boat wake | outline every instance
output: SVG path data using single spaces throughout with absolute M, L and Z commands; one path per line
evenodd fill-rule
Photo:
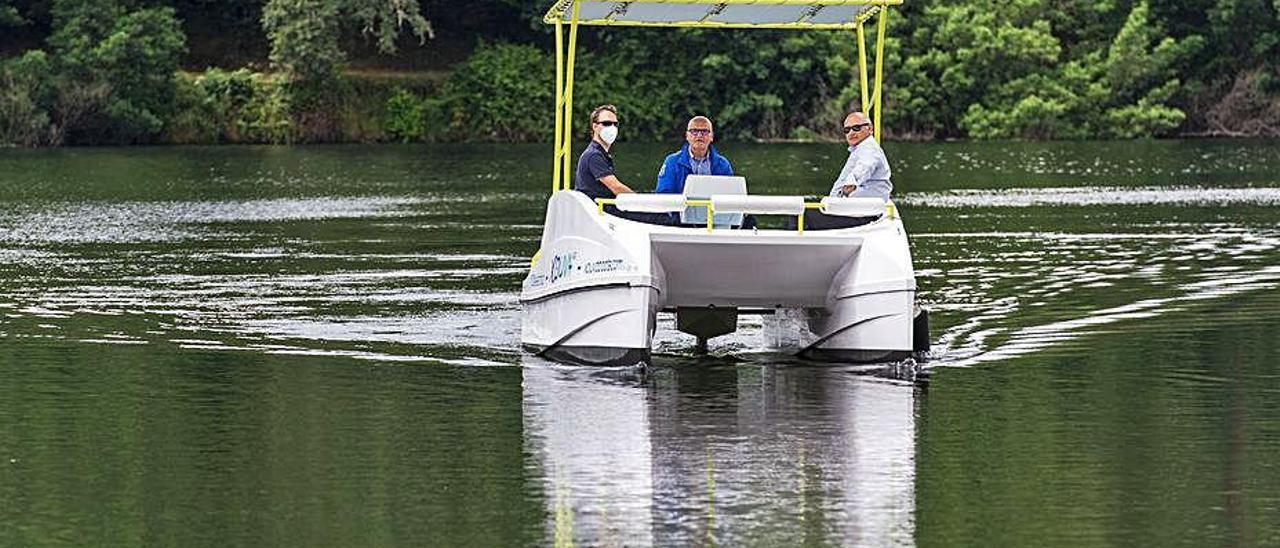
M 1080 339 L 1093 334 L 1137 329 L 1134 323 L 1187 311 L 1252 292 L 1274 291 L 1280 287 L 1280 267 L 1274 258 L 1280 247 L 1280 235 L 1246 230 L 1226 230 L 1212 234 L 989 234 L 984 237 L 1005 238 L 1012 250 L 977 259 L 998 266 L 988 268 L 972 265 L 937 269 L 929 274 L 944 288 L 928 296 L 936 312 L 953 320 L 935 340 L 930 367 L 964 367 L 1080 345 Z M 1075 260 L 1038 266 L 1036 258 L 1074 255 Z M 939 234 L 920 237 L 970 238 L 974 235 Z M 1110 244 L 1125 241 L 1119 249 Z
M 985 316 L 975 316 L 972 321 L 951 329 L 940 338 L 937 354 L 941 359 L 929 366 L 964 367 L 1013 358 L 1048 349 L 1101 331 L 1104 326 L 1122 322 L 1146 319 L 1187 310 L 1197 303 L 1212 301 L 1249 292 L 1280 289 L 1280 266 L 1271 266 L 1262 270 L 1191 284 L 1186 293 L 1177 296 L 1142 300 L 1128 304 L 1096 311 L 1079 318 L 1023 328 L 1010 333 L 1006 340 L 991 348 L 985 348 L 983 342 L 997 329 L 981 329 Z

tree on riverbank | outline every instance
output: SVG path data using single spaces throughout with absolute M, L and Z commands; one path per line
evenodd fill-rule
M 21 16 L 16 7 L 11 5 L 8 0 L 0 0 L 0 28 L 7 26 L 16 26 L 21 24 L 25 21 Z
M 949 137 L 966 135 L 979 138 L 1127 138 L 1166 134 L 1180 125 L 1186 117 L 1182 110 L 1170 103 L 1180 84 L 1175 66 L 1195 53 L 1204 41 L 1197 36 L 1179 40 L 1163 35 L 1150 19 L 1146 0 L 1134 5 L 1121 28 L 1113 34 L 1094 17 L 1054 20 L 1041 18 L 1049 9 L 1048 1 L 1023 2 L 1012 6 L 996 1 L 973 2 L 960 6 L 939 6 L 927 11 L 911 36 L 907 50 L 928 49 L 930 54 L 910 57 L 901 72 L 905 85 L 895 86 L 891 95 L 900 110 L 891 115 L 908 127 Z M 1082 36 L 1073 49 L 1061 36 Z M 975 29 L 992 29 L 988 35 Z
M 263 9 L 262 26 L 271 44 L 271 62 L 281 70 L 303 81 L 321 81 L 334 78 L 345 59 L 345 54 L 340 46 L 342 21 L 351 21 L 359 25 L 362 34 L 375 40 L 379 51 L 385 55 L 397 52 L 396 40 L 405 26 L 423 43 L 434 34 L 429 21 L 421 15 L 417 0 L 269 0 Z
M 0 67 L 0 82 L 6 83 L 0 106 L 0 140 L 29 145 L 47 144 L 57 145 L 67 141 L 82 143 L 135 143 L 151 141 L 158 137 L 168 116 L 172 115 L 173 77 L 186 42 L 173 8 L 164 7 L 127 10 L 118 2 L 106 0 L 89 4 L 76 0 L 55 0 L 50 10 L 55 31 L 47 39 L 48 52 L 32 51 Z

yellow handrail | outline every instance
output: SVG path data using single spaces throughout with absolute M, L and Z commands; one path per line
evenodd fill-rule
M 684 201 L 685 207 L 705 207 L 707 214 L 707 228 L 708 232 L 713 231 L 713 222 L 714 210 L 711 200 L 691 199 Z M 616 205 L 617 199 L 596 198 L 597 212 L 600 216 L 604 214 L 604 209 L 606 205 Z M 892 201 L 885 201 L 886 217 L 892 219 L 897 217 L 896 207 Z M 804 215 L 802 212 L 797 218 L 797 231 L 800 235 L 804 233 Z M 815 209 L 820 210 L 823 205 L 819 202 L 804 202 L 804 210 Z
M 797 216 L 797 223 L 798 233 L 803 234 L 804 232 L 804 212 Z M 813 209 L 821 210 L 822 204 L 821 203 L 807 202 L 803 205 L 806 210 Z

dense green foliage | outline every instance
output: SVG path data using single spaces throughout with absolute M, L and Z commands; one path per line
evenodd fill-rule
M 802 137 L 814 129 L 829 126 L 842 108 L 833 104 L 841 89 L 855 80 L 850 63 L 854 49 L 846 34 L 779 31 L 645 30 L 626 33 L 611 41 L 599 59 L 586 61 L 579 85 L 586 84 L 579 107 L 583 117 L 593 105 L 609 101 L 618 105 L 630 136 L 665 139 L 680 135 L 682 124 L 692 115 L 705 114 L 715 121 L 719 135 L 741 139 Z M 691 52 L 689 56 L 673 55 L 669 52 Z
M 404 142 L 419 141 L 425 139 L 428 134 L 427 116 L 428 102 L 404 89 L 397 89 L 387 101 L 384 113 L 383 125 L 389 137 Z
M 619 106 L 628 138 L 667 139 L 679 134 L 681 125 L 692 115 L 706 113 L 716 120 L 721 134 L 744 139 L 802 136 L 840 116 L 834 90 L 852 80 L 850 69 L 839 53 L 853 46 L 829 33 L 734 31 L 732 40 L 714 40 L 698 64 L 672 63 L 665 52 L 693 49 L 708 40 L 709 32 L 677 32 L 649 30 L 635 32 L 599 53 L 587 49 L 578 55 L 574 92 L 574 130 L 585 138 L 587 117 L 594 106 L 608 102 Z M 554 79 L 554 53 L 531 46 L 482 43 L 465 63 L 457 68 L 436 96 L 448 113 L 448 139 L 511 141 L 550 140 L 553 132 Z
M 346 57 L 339 45 L 341 24 L 346 20 L 358 24 L 362 33 L 376 39 L 379 50 L 385 53 L 394 53 L 396 49 L 395 41 L 399 34 L 402 26 L 408 26 L 417 37 L 424 41 L 432 32 L 430 24 L 421 14 L 416 0 L 269 0 L 263 9 L 262 24 L 271 43 L 271 60 L 278 68 L 304 81 L 324 81 L 333 78 Z
M 294 129 L 290 109 L 290 96 L 286 85 L 278 80 L 243 69 L 232 71 L 212 69 L 194 78 L 180 78 L 178 88 L 179 114 L 172 121 L 168 136 L 173 142 L 190 143 L 217 142 L 288 143 L 294 139 Z
M 0 144 L 7 143 L 25 146 L 36 146 L 47 141 L 50 131 L 50 116 L 40 101 L 49 94 L 46 76 L 50 70 L 47 56 L 42 51 L 34 51 L 0 65 Z
M 1042 138 L 1129 137 L 1164 134 L 1180 126 L 1186 115 L 1169 104 L 1180 84 L 1177 67 L 1203 45 L 1201 37 L 1194 36 L 1179 40 L 1166 36 L 1150 18 L 1146 0 L 1133 5 L 1119 29 L 1113 33 L 1100 22 L 1102 6 L 1080 6 L 1095 9 L 1081 17 L 1052 17 L 1051 1 L 1033 0 L 1013 3 L 978 0 L 959 6 L 936 5 L 927 8 L 912 33 L 904 38 L 903 50 L 929 50 L 905 60 L 897 83 L 890 92 L 893 120 L 907 130 L 927 135 L 968 135 L 981 138 L 1031 137 Z
M 0 0 L 0 28 L 7 26 L 14 26 L 22 24 L 24 20 L 15 6 L 9 5 L 10 0 Z
M 132 143 L 156 140 L 164 126 L 164 118 L 172 114 L 175 72 L 186 41 L 172 7 L 129 10 L 116 1 L 101 1 L 90 4 L 76 0 L 54 0 L 51 10 L 55 29 L 48 39 L 49 52 L 31 51 L 0 66 L 0 79 L 8 84 L 3 92 L 4 104 L 0 105 L 0 128 L 2 140 L 23 144 L 59 144 L 66 140 L 87 143 L 103 142 Z
M 272 43 L 271 60 L 281 70 L 307 80 L 325 80 L 333 77 L 344 56 L 338 44 L 339 37 L 337 29 L 337 5 L 325 0 L 273 0 L 267 3 L 263 13 L 263 26 Z
M 540 21 L 549 1 L 477 0 L 462 10 L 443 0 L 63 0 L 30 3 L 0 0 L 0 29 L 15 42 L 0 41 L 0 143 L 33 146 L 64 143 L 418 141 L 464 140 L 547 141 L 552 135 L 554 57 L 550 30 Z M 886 68 L 885 126 L 896 138 L 1131 138 L 1185 134 L 1280 135 L 1280 0 L 910 0 L 890 15 Z M 704 113 L 714 119 L 721 137 L 736 139 L 833 139 L 842 114 L 861 102 L 855 42 L 850 32 L 582 29 L 575 83 L 575 133 L 582 134 L 588 109 L 605 102 L 618 105 L 628 139 L 672 139 L 688 116 Z
M 454 73 L 445 86 L 443 95 L 450 118 L 450 133 L 461 137 L 500 140 L 551 140 L 553 131 L 544 121 L 554 110 L 554 94 L 553 81 L 554 61 L 549 54 L 529 46 L 499 45 L 480 47 L 470 59 Z

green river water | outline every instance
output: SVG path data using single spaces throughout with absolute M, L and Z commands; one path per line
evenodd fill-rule
M 710 357 L 694 357 L 692 340 L 661 316 L 654 365 L 646 371 L 559 366 L 521 352 L 518 288 L 538 243 L 550 175 L 549 146 L 341 146 L 0 150 L 0 546 L 1185 546 L 1280 546 L 1280 141 L 1156 141 L 1152 142 L 888 144 L 899 208 L 910 235 L 921 299 L 931 310 L 934 349 L 927 362 L 889 367 L 821 366 L 763 352 L 772 333 L 765 317 L 743 317 L 738 333 L 712 340 Z M 824 193 L 847 154 L 838 145 L 721 145 L 755 193 Z M 650 189 L 665 147 L 623 143 L 616 152 L 621 177 L 635 188 Z

